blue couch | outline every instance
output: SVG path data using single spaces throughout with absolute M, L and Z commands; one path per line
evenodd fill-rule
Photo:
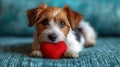
M 0 67 L 50 67 L 48 66 L 53 67 L 55 66 L 60 67 L 120 67 L 120 1 L 118 0 L 73 0 L 63 0 L 65 1 L 59 0 L 0 0 Z M 28 28 L 28 21 L 26 15 L 26 11 L 29 9 L 37 7 L 37 6 L 42 3 L 45 3 L 49 5 L 47 6 L 52 6 L 63 7 L 65 3 L 66 4 L 69 5 L 72 9 L 84 15 L 84 17 L 83 19 L 87 21 L 90 21 L 90 23 L 95 29 L 98 35 L 97 42 L 95 46 L 93 47 L 82 49 L 84 50 L 80 53 L 80 57 L 76 58 L 71 58 L 67 59 L 65 58 L 57 60 L 55 60 L 44 58 L 33 58 L 29 56 L 29 54 L 31 51 L 31 44 L 33 41 L 32 35 L 34 31 L 34 27 L 30 28 L 29 26 Z

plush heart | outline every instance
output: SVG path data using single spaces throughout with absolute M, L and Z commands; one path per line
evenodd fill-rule
M 40 47 L 40 49 L 43 55 L 48 58 L 54 59 L 58 59 L 62 57 L 67 48 L 67 47 L 65 43 L 65 42 L 62 41 L 54 44 L 46 42 L 43 42 Z

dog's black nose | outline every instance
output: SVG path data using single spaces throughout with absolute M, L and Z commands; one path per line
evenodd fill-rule
M 51 41 L 55 41 L 57 37 L 57 35 L 53 33 L 51 34 L 49 34 L 48 37 Z

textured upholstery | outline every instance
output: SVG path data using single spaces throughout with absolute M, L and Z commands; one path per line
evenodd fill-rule
M 32 35 L 32 34 L 34 30 L 33 28 L 30 28 L 26 25 L 28 25 L 28 22 L 26 16 L 26 12 L 27 10 L 38 6 L 39 4 L 44 3 L 49 4 L 47 5 L 52 6 L 63 7 L 65 3 L 66 4 L 69 5 L 72 9 L 84 15 L 84 19 L 91 22 L 91 25 L 94 27 L 98 34 L 103 35 L 120 35 L 120 7 L 119 9 L 120 4 L 120 0 L 75 0 L 77 1 L 73 0 L 34 0 L 36 1 L 32 0 L 0 0 L 0 35 L 28 35 Z
M 97 39 L 97 43 L 96 46 L 90 48 L 86 48 L 80 53 L 80 57 L 75 59 L 70 58 L 68 59 L 67 59 L 63 58 L 65 59 L 54 60 L 42 58 L 33 58 L 29 57 L 29 54 L 31 50 L 30 48 L 31 44 L 29 44 L 33 41 L 32 38 L 13 37 L 1 37 L 0 40 L 0 67 L 9 67 L 7 66 L 12 67 L 47 67 L 51 66 L 51 67 L 55 66 L 56 67 L 56 66 L 61 67 L 74 67 L 72 66 L 77 67 L 119 67 L 120 65 L 120 38 L 116 37 L 102 37 Z
M 120 36 L 119 38 L 120 32 L 120 0 L 0 0 L 0 67 L 50 67 L 56 66 L 59 67 L 120 67 Z M 34 31 L 34 27 L 30 28 L 28 26 L 28 22 L 26 14 L 26 11 L 29 9 L 37 7 L 37 6 L 42 3 L 45 3 L 49 5 L 47 6 L 52 6 L 63 7 L 65 3 L 66 4 L 69 5 L 72 9 L 84 15 L 84 20 L 90 21 L 90 24 L 94 27 L 98 34 L 99 35 L 104 35 L 104 37 L 98 37 L 96 46 L 88 48 L 82 49 L 84 50 L 80 53 L 80 57 L 78 58 L 71 58 L 67 59 L 65 58 L 57 60 L 48 59 L 44 58 L 35 58 L 29 57 L 29 53 L 31 52 L 31 43 L 33 42 L 33 38 L 31 38 Z M 111 37 L 117 35 L 119 37 Z M 24 36 L 28 36 L 29 37 L 24 37 Z M 105 37 L 105 36 L 109 36 L 110 37 Z M 10 35 L 10 37 L 7 36 Z M 14 36 L 17 35 L 16 37 Z

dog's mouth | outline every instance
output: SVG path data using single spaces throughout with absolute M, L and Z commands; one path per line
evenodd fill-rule
M 56 44 L 60 42 L 67 42 L 65 40 L 61 40 L 57 39 L 54 41 L 52 41 L 48 39 L 49 40 L 43 41 L 40 43 L 47 42 L 52 44 Z
M 57 43 L 61 41 L 65 41 L 66 39 L 66 37 L 61 33 L 56 33 L 52 32 L 52 33 L 48 31 L 47 33 L 46 31 L 41 34 L 37 36 L 39 36 L 39 43 L 46 42 L 53 43 L 53 44 Z

